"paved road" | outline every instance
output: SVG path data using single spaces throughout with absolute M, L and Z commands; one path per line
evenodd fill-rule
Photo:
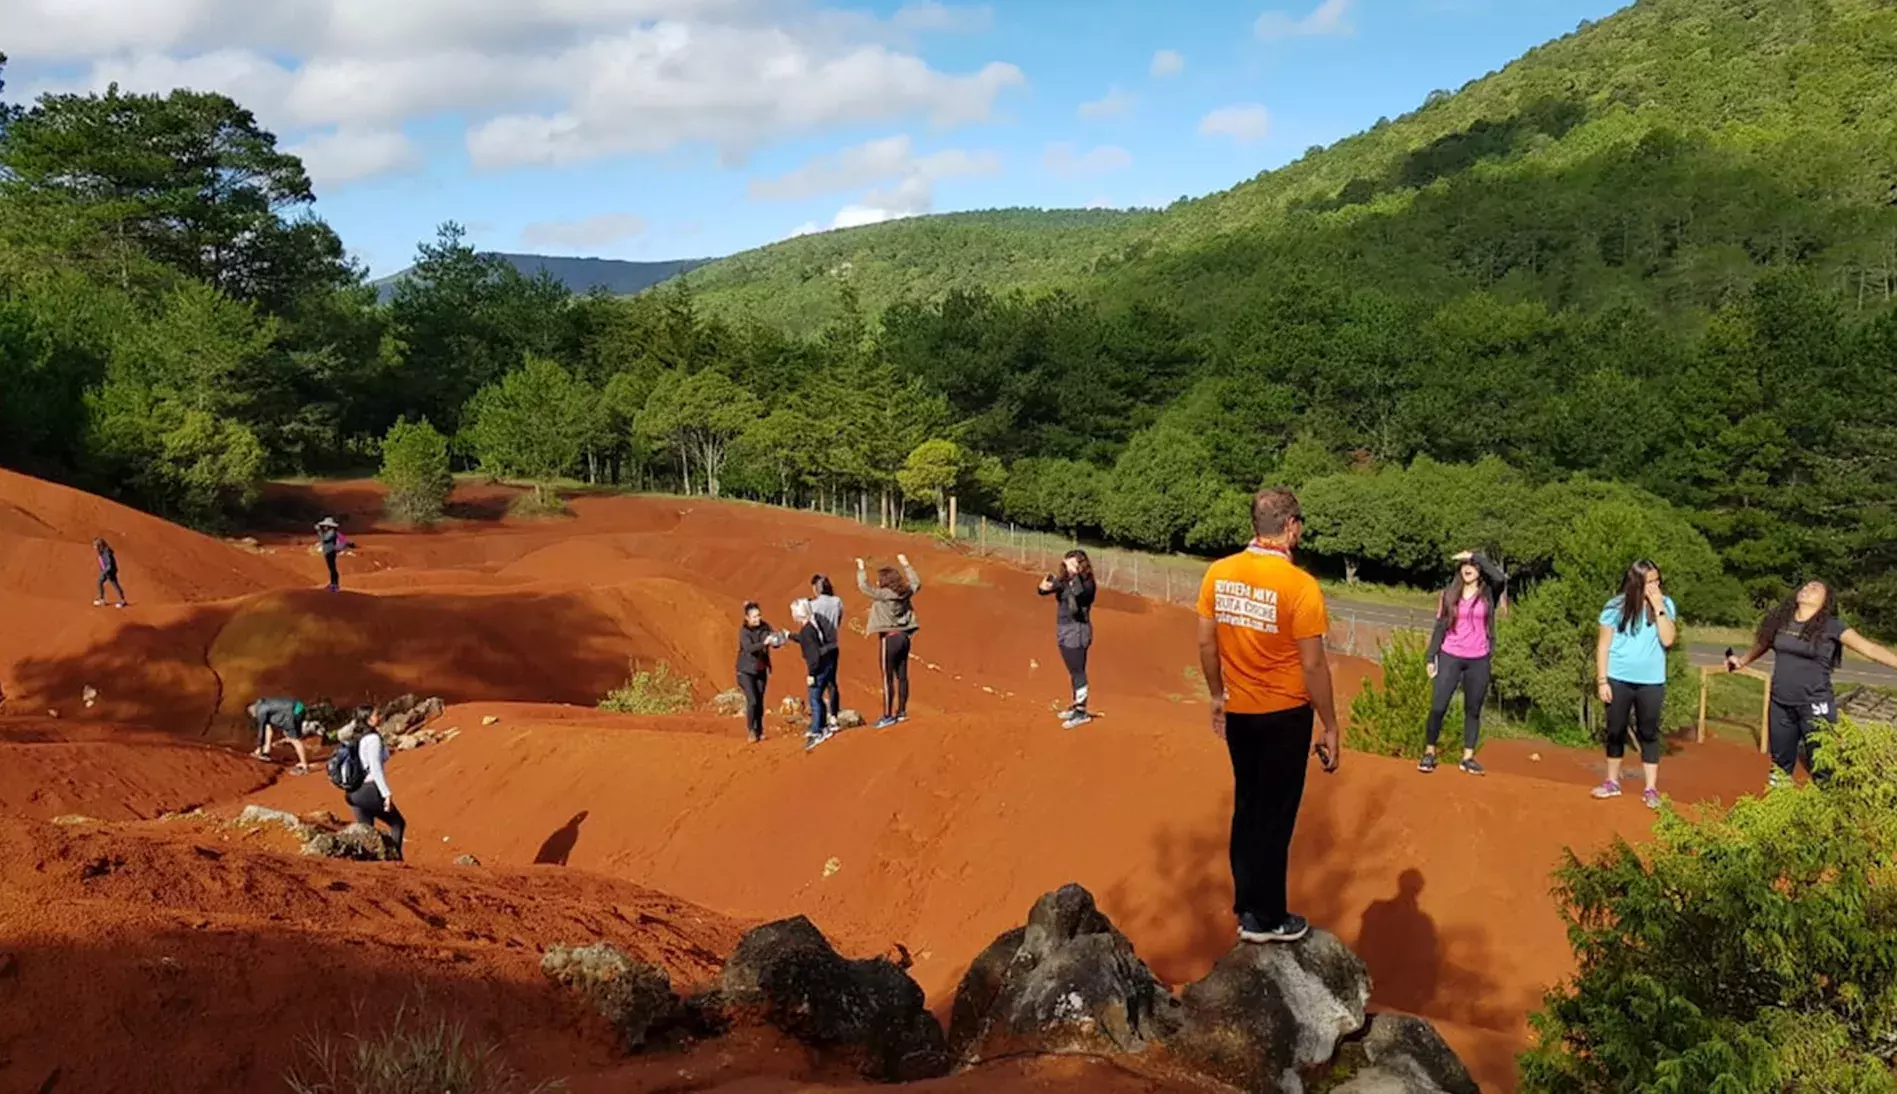
M 1433 618 L 1430 610 L 1329 598 L 1328 603 L 1334 615 L 1340 618 L 1355 618 L 1361 623 L 1380 627 L 1427 630 L 1432 626 Z M 1897 671 L 1878 664 L 1848 660 L 1833 673 L 1837 683 L 1866 684 L 1897 688 Z M 1688 644 L 1688 660 L 1695 665 L 1717 665 L 1723 661 L 1725 647 L 1711 644 Z M 1770 671 L 1773 658 L 1769 655 L 1758 663 L 1759 668 Z

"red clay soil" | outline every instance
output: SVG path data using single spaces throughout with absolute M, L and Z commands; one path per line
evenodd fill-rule
M 43 718 L 0 718 L 0 817 L 23 817 L 41 820 L 76 816 L 102 820 L 149 819 L 239 797 L 269 784 L 274 769 L 230 751 L 184 740 L 172 734 L 132 727 L 66 723 Z
M 205 539 L 201 585 L 240 559 L 282 574 L 273 587 L 89 617 L 88 630 L 0 649 L 9 710 L 61 707 L 60 727 L 99 721 L 239 744 L 242 706 L 261 692 L 351 702 L 409 691 L 447 697 L 457 740 L 396 756 L 390 776 L 410 826 L 411 869 L 351 876 L 453 878 L 457 854 L 516 869 L 507 885 L 606 874 L 745 921 L 805 913 L 850 953 L 907 949 L 933 1005 L 943 1008 L 968 960 L 998 933 L 1021 922 L 1035 896 L 1067 880 L 1087 884 L 1159 974 L 1179 984 L 1203 973 L 1233 940 L 1226 852 L 1231 780 L 1222 746 L 1206 729 L 1189 611 L 1105 592 L 1097 606 L 1092 681 L 1099 722 L 1067 732 L 1052 717 L 1068 686 L 1052 642 L 1052 606 L 1032 593 L 1035 577 L 934 544 L 820 516 L 735 504 L 650 498 L 578 498 L 571 518 L 523 522 L 505 516 L 504 491 L 476 491 L 442 528 L 416 533 L 374 522 L 376 487 L 356 484 L 273 490 L 263 557 Z M 1335 777 L 1313 770 L 1294 854 L 1293 895 L 1299 909 L 1358 949 L 1376 977 L 1375 1003 L 1435 1019 L 1488 1089 L 1510 1090 L 1528 1013 L 1572 965 L 1547 878 L 1569 845 L 1584 851 L 1648 831 L 1651 816 L 1633 799 L 1592 802 L 1596 757 L 1501 742 L 1483 753 L 1496 773 L 1481 780 L 1351 753 Z M 746 745 L 738 722 L 702 714 L 650 719 L 600 714 L 590 706 L 635 663 L 663 659 L 695 679 L 700 700 L 729 686 L 740 604 L 755 597 L 778 626 L 814 570 L 833 576 L 861 632 L 852 558 L 889 561 L 905 549 L 922 573 L 909 723 L 888 731 L 852 730 L 810 755 L 775 716 L 764 745 Z M 1760 784 L 1765 764 L 1747 750 L 1708 744 L 1668 760 L 1665 786 L 1684 801 L 1731 796 Z M 322 511 L 340 511 L 360 551 L 343 559 L 344 593 L 325 593 L 302 526 Z M 872 642 L 849 633 L 841 662 L 845 703 L 872 713 L 879 704 Z M 339 795 L 319 777 L 281 781 L 247 801 L 341 811 Z M 821 1078 L 790 1067 L 744 1079 L 776 1092 Z M 27 606 L 43 622 L 91 611 L 84 564 L 76 607 Z M 802 691 L 800 665 L 784 652 L 770 700 Z M 1374 667 L 1345 659 L 1336 666 L 1343 703 Z M 146 544 L 128 532 L 116 544 L 128 575 Z M 0 611 L 26 599 L 0 575 Z M 94 711 L 77 709 L 85 682 L 103 695 Z M 287 994 L 236 975 L 233 991 Z M 1007 1083 L 1055 1081 L 1031 1068 Z M 1092 1075 L 1080 1089 L 1122 1089 Z M 112 763 L 143 768 L 131 749 Z

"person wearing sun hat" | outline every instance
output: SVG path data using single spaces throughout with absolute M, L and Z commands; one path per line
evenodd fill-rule
M 331 516 L 324 516 L 315 526 L 319 536 L 319 545 L 327 566 L 329 578 L 328 590 L 334 592 L 339 590 L 339 575 L 336 558 L 338 553 L 345 549 L 354 549 L 356 545 L 352 542 L 343 539 L 340 534 L 338 522 Z

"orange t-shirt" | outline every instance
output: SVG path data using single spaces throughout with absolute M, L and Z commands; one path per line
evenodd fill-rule
M 1329 622 L 1322 593 L 1315 579 L 1294 565 L 1283 553 L 1254 545 L 1245 551 L 1214 562 L 1205 573 L 1198 600 L 1198 615 L 1218 623 L 1218 643 L 1228 713 L 1268 713 L 1296 708 L 1310 703 L 1296 641 L 1326 635 Z

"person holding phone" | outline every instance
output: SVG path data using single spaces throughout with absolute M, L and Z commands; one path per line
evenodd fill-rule
M 1677 613 L 1673 601 L 1664 594 L 1662 570 L 1651 560 L 1638 560 L 1627 570 L 1621 592 L 1607 602 L 1599 618 L 1595 656 L 1597 694 L 1606 707 L 1606 739 L 1607 773 L 1605 781 L 1591 792 L 1597 800 L 1621 796 L 1620 776 L 1630 723 L 1639 741 L 1645 785 L 1642 802 L 1650 808 L 1659 808 L 1658 776 L 1667 671 L 1666 652 L 1678 640 Z
M 905 555 L 897 554 L 901 572 L 886 565 L 878 569 L 876 583 L 872 586 L 868 581 L 864 559 L 856 559 L 858 589 L 871 601 L 866 631 L 878 638 L 883 691 L 883 713 L 875 728 L 886 728 L 906 721 L 909 695 L 909 661 L 913 634 L 919 627 L 911 598 L 922 588 L 919 576 Z
M 1093 636 L 1091 610 L 1097 591 L 1092 566 L 1085 551 L 1076 549 L 1064 554 L 1060 571 L 1045 576 L 1037 588 L 1038 595 L 1056 597 L 1056 639 L 1062 660 L 1069 674 L 1073 701 L 1060 715 L 1064 729 L 1074 729 L 1091 721 L 1087 710 L 1088 694 L 1087 659 Z
M 1802 759 L 1808 774 L 1812 773 L 1813 734 L 1818 720 L 1835 724 L 1838 714 L 1832 676 L 1847 649 L 1878 663 L 1897 668 L 1897 654 L 1859 634 L 1836 616 L 1834 591 L 1822 581 L 1807 581 L 1763 618 L 1757 629 L 1752 648 L 1741 658 L 1727 650 L 1727 671 L 1740 671 L 1770 651 L 1774 654 L 1768 717 L 1768 745 L 1774 766 L 1771 778 L 1775 784 L 1788 782 Z
M 771 669 L 771 650 L 783 644 L 783 636 L 762 619 L 760 604 L 753 601 L 744 603 L 736 667 L 737 684 L 745 699 L 748 739 L 753 743 L 762 742 L 766 685 Z
M 1211 731 L 1225 742 L 1235 775 L 1230 850 L 1240 940 L 1256 943 L 1297 941 L 1310 932 L 1310 922 L 1287 908 L 1289 852 L 1306 781 L 1309 756 L 1315 751 L 1325 772 L 1335 772 L 1341 760 L 1340 735 L 1325 644 L 1329 624 L 1323 595 L 1315 579 L 1291 562 L 1303 528 L 1298 500 L 1289 489 L 1266 489 L 1251 504 L 1255 539 L 1243 552 L 1215 561 L 1207 570 L 1197 599 L 1200 663 L 1211 698 Z M 1314 722 L 1322 726 L 1313 747 Z

